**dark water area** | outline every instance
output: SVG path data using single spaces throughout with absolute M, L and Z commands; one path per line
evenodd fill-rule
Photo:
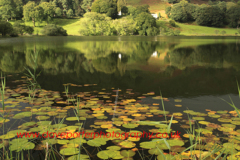
M 27 73 L 26 68 L 33 70 L 34 66 L 37 66 L 36 73 L 41 73 L 37 80 L 43 90 L 58 91 L 62 96 L 65 90 L 64 85 L 69 84 L 69 92 L 73 94 L 85 92 L 90 92 L 93 96 L 95 91 L 99 92 L 103 91 L 109 93 L 109 96 L 118 94 L 114 90 L 119 89 L 120 100 L 126 98 L 136 99 L 142 104 L 147 104 L 151 105 L 161 102 L 149 96 L 140 100 L 140 96 L 154 92 L 154 96 L 162 96 L 169 99 L 164 102 L 165 110 L 172 112 L 181 112 L 188 109 L 207 114 L 206 109 L 215 111 L 232 110 L 234 109 L 223 100 L 229 101 L 232 100 L 236 106 L 240 106 L 237 83 L 240 79 L 240 42 L 238 38 L 232 37 L 135 37 L 28 37 L 26 38 L 12 38 L 0 39 L 0 70 L 7 75 L 7 85 L 12 89 L 18 89 L 18 83 L 13 83 Z M 90 129 L 90 125 L 94 123 L 94 119 L 86 121 L 85 128 Z M 35 53 L 38 53 L 37 63 L 34 64 L 33 57 Z M 148 120 L 158 121 L 160 117 L 153 117 Z M 174 123 L 177 130 L 183 132 L 185 131 Z M 129 94 L 129 88 L 135 94 Z M 14 128 L 21 124 L 20 122 L 15 124 Z M 109 115 L 107 120 L 111 120 L 112 115 Z M 29 106 L 26 104 L 22 104 L 23 108 Z M 181 103 L 175 101 L 176 99 L 180 99 Z M 114 95 L 110 100 L 115 101 Z M 53 104 L 53 106 L 61 106 L 58 104 Z M 218 123 L 216 119 L 211 122 Z M 181 104 L 180 108 L 175 106 Z M 70 116 L 74 116 L 72 111 Z
M 202 96 L 216 96 L 234 94 L 238 94 L 237 85 L 236 81 L 240 79 L 240 61 L 239 40 L 232 38 L 221 38 L 217 39 L 205 38 L 174 38 L 152 37 L 44 37 L 34 38 L 30 37 L 28 38 L 18 38 L 0 39 L 0 46 L 1 50 L 0 57 L 1 65 L 0 67 L 3 72 L 21 74 L 25 72 L 25 67 L 32 68 L 34 63 L 31 60 L 31 56 L 35 51 L 39 52 L 38 65 L 38 72 L 41 71 L 41 75 L 38 80 L 42 88 L 49 90 L 60 91 L 64 91 L 63 84 L 70 83 L 79 85 L 90 84 L 97 84 L 96 86 L 84 87 L 71 87 L 70 92 L 98 90 L 104 88 L 109 89 L 113 87 L 123 89 L 132 89 L 136 92 L 142 93 L 154 92 L 159 96 L 160 90 L 165 97 L 181 97 L 188 98 Z

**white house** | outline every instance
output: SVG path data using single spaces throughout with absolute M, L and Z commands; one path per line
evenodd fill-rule
M 156 14 L 151 14 L 153 17 L 157 19 L 158 17 L 158 15 Z
M 120 12 L 119 10 L 118 15 L 121 16 L 121 11 Z

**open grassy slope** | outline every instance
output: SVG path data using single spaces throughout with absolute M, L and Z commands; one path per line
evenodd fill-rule
M 195 25 L 185 24 L 179 23 L 175 23 L 180 27 L 177 29 L 181 30 L 181 35 L 194 36 L 204 36 L 204 35 L 208 36 L 212 35 L 215 36 L 219 36 L 223 35 L 221 33 L 223 30 L 226 31 L 225 37 L 227 35 L 229 35 L 234 36 L 237 31 L 237 29 L 227 28 L 221 28 L 207 27 Z M 80 20 L 79 18 L 71 19 L 65 19 L 57 18 L 52 22 L 62 27 L 68 31 L 66 32 L 70 35 L 79 35 L 78 31 L 79 31 Z M 36 27 L 34 29 L 34 34 L 37 34 L 41 35 L 41 30 L 47 23 L 44 21 L 40 23 L 36 23 Z M 33 26 L 33 23 L 31 22 L 26 22 L 25 24 L 29 26 Z M 216 35 L 215 30 L 219 30 L 219 31 L 218 35 Z M 13 21 L 9 22 L 13 24 L 15 22 Z
M 187 36 L 196 35 L 202 36 L 207 35 L 214 35 L 214 36 L 218 35 L 222 35 L 221 31 L 226 31 L 226 34 L 223 35 L 235 35 L 236 32 L 237 34 L 237 29 L 229 28 L 219 28 L 209 27 L 194 25 L 185 24 L 181 23 L 175 23 L 180 27 L 181 33 L 181 35 L 189 35 Z M 215 32 L 217 29 L 219 32 L 217 35 Z

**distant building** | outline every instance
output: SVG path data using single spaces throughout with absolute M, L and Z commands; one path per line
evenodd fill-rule
M 156 14 L 151 14 L 153 17 L 157 19 L 158 17 L 158 15 Z
M 121 11 L 120 12 L 119 10 L 118 15 L 121 16 Z

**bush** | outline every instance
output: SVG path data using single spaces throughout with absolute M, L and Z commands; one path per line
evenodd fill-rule
M 219 32 L 219 30 L 215 30 L 215 33 L 218 34 Z
M 224 35 L 225 33 L 226 35 L 226 31 L 223 30 L 221 33 Z
M 174 20 L 170 20 L 169 22 L 172 27 L 176 27 L 176 25 Z
M 71 10 L 70 8 L 67 12 L 67 16 L 68 18 L 72 18 L 74 16 L 72 8 Z
M 219 7 L 215 6 L 208 6 L 205 5 L 198 7 L 196 15 L 197 18 L 196 19 L 197 24 L 204 26 L 212 26 L 219 27 L 223 25 L 225 19 L 225 15 L 224 13 Z
M 2 36 L 6 36 L 8 33 L 10 35 L 13 31 L 13 27 L 11 23 L 4 21 L 0 21 L 0 34 L 1 32 Z
M 23 35 L 25 33 L 32 34 L 34 30 L 34 28 L 30 26 L 26 26 L 21 24 L 21 22 L 17 21 L 19 22 L 15 22 L 13 26 L 14 30 L 17 34 L 19 34 Z
M 45 26 L 44 25 L 42 32 L 41 30 L 42 34 L 50 36 L 67 36 L 67 34 L 66 30 L 65 30 L 61 27 L 54 24 L 49 24 Z

